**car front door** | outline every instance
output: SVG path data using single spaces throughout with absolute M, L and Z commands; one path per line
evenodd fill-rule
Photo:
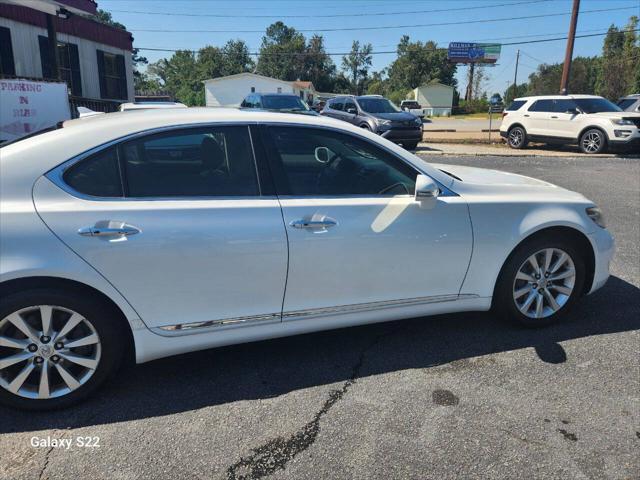
M 344 106 L 344 119 L 350 123 L 357 125 L 359 124 L 358 109 L 354 101 L 350 99 L 346 99 Z
M 248 126 L 237 125 L 186 128 L 139 136 L 92 154 L 67 168 L 63 166 L 37 182 L 34 192 L 35 206 L 43 220 L 59 238 L 101 274 L 123 294 L 149 327 L 182 328 L 190 324 L 250 323 L 254 321 L 280 321 L 287 265 L 287 247 L 280 206 L 262 177 L 259 183 Z
M 472 234 L 466 201 L 454 194 L 440 196 L 432 209 L 424 208 L 414 198 L 416 169 L 390 152 L 361 137 L 329 129 L 271 125 L 263 130 L 269 158 L 283 212 L 289 243 L 289 270 L 282 318 L 304 317 L 327 308 L 344 308 L 383 305 L 376 302 L 391 302 L 395 305 L 426 303 L 457 298 L 470 258 L 472 246 Z
M 550 115 L 548 126 L 550 135 L 568 139 L 577 140 L 579 134 L 582 126 L 580 120 L 580 114 L 577 106 L 573 100 L 567 99 L 558 99 L 553 101 L 553 111 Z

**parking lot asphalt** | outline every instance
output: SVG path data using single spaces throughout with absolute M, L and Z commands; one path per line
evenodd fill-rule
M 504 478 L 640 478 L 640 161 L 621 158 L 436 157 L 433 161 L 500 169 L 540 178 L 585 194 L 601 206 L 619 248 L 612 266 L 612 276 L 604 288 L 583 300 L 565 323 L 540 330 L 527 330 L 499 320 L 490 313 L 467 313 L 386 323 L 229 347 L 159 360 L 122 371 L 93 398 L 79 406 L 58 412 L 28 413 L 0 409 L 0 479 L 200 479 L 273 478 L 277 479 Z M 99 448 L 30 447 L 31 438 L 73 438 L 99 437 Z

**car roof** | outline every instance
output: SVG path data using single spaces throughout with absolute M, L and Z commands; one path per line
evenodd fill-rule
M 592 98 L 595 98 L 599 99 L 604 97 L 594 95 L 580 94 L 570 94 L 568 95 L 551 95 L 531 96 L 519 97 L 513 100 L 518 101 L 541 100 L 573 99 Z
M 269 96 L 290 96 L 294 97 L 299 98 L 298 95 L 294 94 L 295 93 L 269 92 L 265 93 L 259 92 L 254 92 L 256 93 L 252 93 L 249 95 Z

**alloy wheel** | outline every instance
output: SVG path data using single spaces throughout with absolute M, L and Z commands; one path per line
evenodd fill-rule
M 547 248 L 530 255 L 519 268 L 513 283 L 513 299 L 519 311 L 528 318 L 541 319 L 553 315 L 565 305 L 571 296 L 576 282 L 576 269 L 572 258 L 563 250 L 556 248 Z
M 518 128 L 513 128 L 509 133 L 509 142 L 511 146 L 516 147 L 520 146 L 522 143 L 524 138 L 524 134 L 522 130 Z
M 77 312 L 64 307 L 48 305 L 39 305 L 21 309 L 10 314 L 0 320 L 0 386 L 18 396 L 34 399 L 46 399 L 64 396 L 85 384 L 94 374 L 99 364 L 101 356 L 101 343 L 99 335 L 91 323 Z
M 601 134 L 596 131 L 592 131 L 583 136 L 582 141 L 582 146 L 584 151 L 588 153 L 594 153 L 598 152 L 601 148 L 603 139 Z

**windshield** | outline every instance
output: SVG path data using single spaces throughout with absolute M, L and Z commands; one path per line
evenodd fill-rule
M 611 102 L 603 98 L 579 98 L 573 100 L 584 113 L 611 112 L 619 112 L 623 110 Z
M 368 113 L 395 113 L 401 111 L 399 108 L 386 98 L 358 98 L 358 102 L 362 110 Z
M 307 111 L 309 110 L 308 106 L 298 97 L 292 95 L 290 96 L 287 95 L 279 96 L 272 95 L 274 96 L 262 96 L 263 108 L 273 110 Z

